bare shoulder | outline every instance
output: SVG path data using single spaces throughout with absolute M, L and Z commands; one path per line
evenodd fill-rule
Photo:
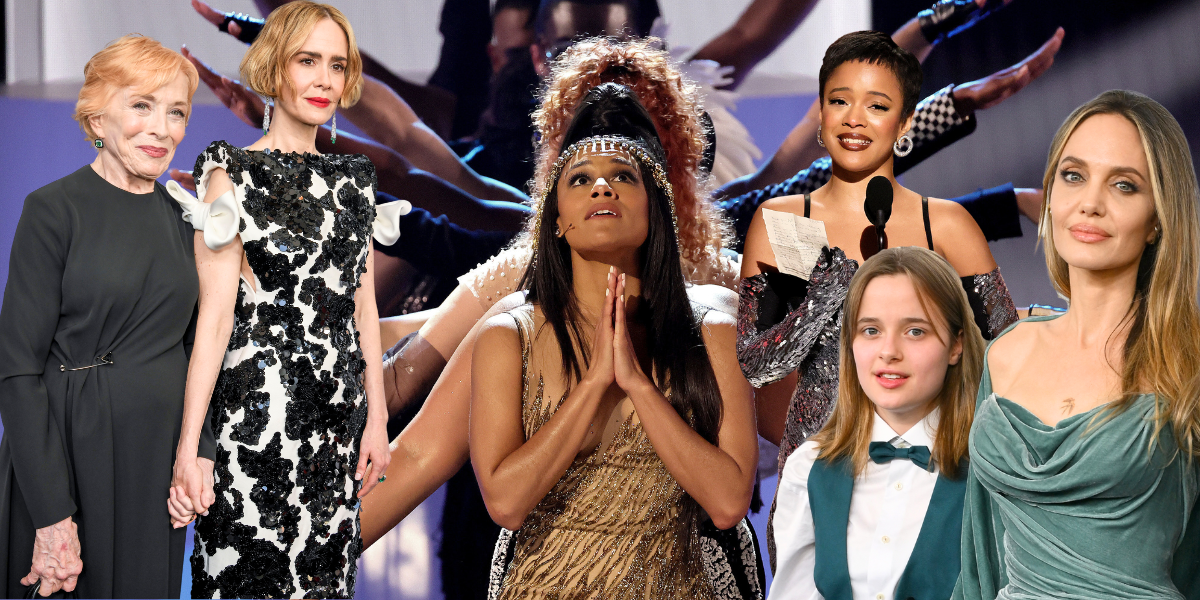
M 500 313 L 487 318 L 480 329 L 475 344 L 476 355 L 486 357 L 490 360 L 500 357 L 500 353 L 510 350 L 520 351 L 520 340 L 517 321 L 510 314 Z
M 736 343 L 737 325 L 735 316 L 718 310 L 711 310 L 706 313 L 702 323 L 702 332 L 705 343 L 710 347 L 710 351 L 718 347 L 727 347 L 732 349 Z
M 214 167 L 208 174 L 208 185 L 205 191 L 203 201 L 207 203 L 211 203 L 216 200 L 219 196 L 234 189 L 232 181 L 224 168 L 218 167 Z
M 972 216 L 962 205 L 949 200 L 930 198 L 929 203 L 930 226 L 935 250 L 946 258 L 961 276 L 971 275 L 990 272 L 997 267 L 982 231 Z
M 802 215 L 804 208 L 804 195 L 790 195 L 771 198 L 763 202 L 759 207 L 757 211 L 756 218 L 760 215 L 762 210 L 766 209 L 783 212 L 787 212 Z
M 1041 332 L 1046 326 L 1045 322 L 1025 320 L 1020 322 L 1006 333 L 997 338 L 989 345 L 987 353 L 987 365 L 993 384 L 998 380 L 1004 382 L 1010 380 L 1011 374 L 1020 367 L 1023 358 L 1028 356 L 1034 351 Z

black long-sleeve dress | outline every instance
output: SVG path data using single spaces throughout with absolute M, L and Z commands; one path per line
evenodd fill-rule
M 189 339 L 198 297 L 192 228 L 180 219 L 180 209 L 160 184 L 149 194 L 134 194 L 118 189 L 87 166 L 28 195 L 16 230 L 0 322 L 0 414 L 4 428 L 0 449 L 0 574 L 6 597 L 21 597 L 20 579 L 29 573 L 35 530 L 72 516 L 78 526 L 83 567 L 76 590 L 79 597 L 179 597 L 185 540 L 184 529 L 171 530 L 166 503 L 181 420 L 187 363 L 184 338 Z

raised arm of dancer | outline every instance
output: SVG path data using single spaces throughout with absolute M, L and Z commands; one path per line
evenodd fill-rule
M 692 58 L 714 61 L 724 66 L 734 66 L 734 71 L 730 74 L 732 81 L 724 87 L 728 89 L 735 89 L 742 83 L 749 72 L 786 40 L 816 4 L 816 0 L 753 0 L 733 24 L 702 47 Z
M 397 110 L 398 114 L 386 123 L 378 124 L 371 122 L 356 123 L 364 130 L 397 143 L 399 147 L 388 144 L 364 147 L 365 139 L 343 133 L 339 137 L 340 143 L 332 144 L 327 127 L 317 134 L 317 149 L 323 153 L 364 153 L 376 164 L 382 190 L 408 199 L 404 192 L 383 187 L 389 180 L 384 168 L 388 164 L 380 160 L 380 150 L 393 150 L 406 167 L 389 166 L 387 170 L 407 172 L 415 166 L 440 178 L 461 190 L 480 198 L 520 204 L 528 199 L 524 194 L 508 185 L 479 175 L 462 163 L 449 147 L 420 121 L 404 101 L 377 81 L 366 78 L 362 100 L 353 108 L 341 111 L 354 120 L 353 114 L 373 115 L 380 111 Z M 185 48 L 180 51 L 196 67 L 201 79 L 228 108 L 245 123 L 253 127 L 261 126 L 265 105 L 263 100 L 239 82 L 223 76 Z M 371 106 L 381 102 L 385 105 L 381 108 Z M 393 126 L 401 128 L 397 132 L 388 128 Z M 389 162 L 397 162 L 395 158 L 387 157 Z
M 748 73 L 787 39 L 812 10 L 817 0 L 752 0 L 734 24 L 711 40 L 694 55 L 694 59 L 712 60 L 720 64 L 736 67 L 731 76 L 733 81 L 724 87 L 734 89 L 740 85 Z M 920 17 L 914 17 L 893 34 L 893 38 L 901 47 L 917 56 L 919 60 L 924 60 L 932 49 L 936 40 L 928 40 L 923 30 Z M 982 8 L 989 0 L 975 0 L 976 4 Z M 1013 0 L 1003 0 L 1005 5 Z
M 373 138 L 403 155 L 419 168 L 435 174 L 476 197 L 522 203 L 528 199 L 523 193 L 501 182 L 478 175 L 455 154 L 437 134 L 423 123 L 405 100 L 380 81 L 365 75 L 361 99 L 354 107 L 340 111 L 362 130 L 371 132 Z
M 641 368 L 627 327 L 624 294 L 624 275 L 613 286 L 616 300 L 612 347 L 615 381 L 630 397 L 642 426 L 656 453 L 676 481 L 707 513 L 718 529 L 727 529 L 736 525 L 747 513 L 752 497 L 758 458 L 754 405 L 751 396 L 751 387 L 741 372 L 736 355 L 736 320 L 718 310 L 708 311 L 703 322 L 703 336 L 722 401 L 722 417 L 716 446 L 703 438 L 679 413 Z
M 488 512 L 496 523 L 511 530 L 518 529 L 527 516 L 560 480 L 581 450 L 593 423 L 607 418 L 624 394 L 613 388 L 613 299 L 610 293 L 599 316 L 592 343 L 592 359 L 587 372 L 571 390 L 550 419 L 526 441 L 522 416 L 523 368 L 520 326 L 511 315 L 502 315 L 489 319 L 478 335 L 474 351 L 470 421 L 471 459 Z
M 207 474 L 197 463 L 198 445 L 208 407 L 233 329 L 235 305 L 240 282 L 239 276 L 244 260 L 240 238 L 214 251 L 206 245 L 202 230 L 195 233 L 194 248 L 199 284 L 199 310 L 197 318 L 195 339 L 189 363 L 185 389 L 183 418 L 173 471 L 171 497 L 167 504 L 175 528 L 186 526 L 195 513 L 204 514 L 215 499 L 211 470 Z M 203 202 L 211 203 L 221 195 L 233 190 L 232 183 L 223 168 L 212 171 Z
M 490 318 L 524 304 L 524 294 L 518 293 L 501 300 L 484 314 L 480 306 L 476 315 L 483 315 L 484 319 L 472 318 L 467 326 L 470 330 L 447 353 L 449 360 L 418 414 L 393 442 L 386 481 L 380 484 L 363 502 L 361 529 L 364 548 L 368 547 L 388 532 L 465 464 L 469 458 L 468 427 L 471 397 L 472 365 L 477 334 Z M 468 296 L 464 299 L 478 307 L 478 302 L 467 289 L 459 287 Z M 463 320 L 455 318 L 456 324 Z

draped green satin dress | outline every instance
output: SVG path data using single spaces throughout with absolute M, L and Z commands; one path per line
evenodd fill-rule
M 1200 598 L 1200 511 L 1196 511 L 1200 463 L 1179 456 L 1170 428 L 1162 431 L 1154 443 L 1154 395 L 1139 395 L 1125 411 L 1109 416 L 1104 406 L 1063 419 L 1051 428 L 1022 406 L 994 394 L 985 363 L 970 440 L 971 465 L 966 489 L 962 539 L 962 572 L 952 598 L 970 600 L 1054 598 L 1118 598 L 1131 599 Z

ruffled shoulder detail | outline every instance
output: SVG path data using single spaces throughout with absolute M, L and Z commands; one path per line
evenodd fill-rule
M 203 199 L 205 195 L 213 170 L 219 168 L 225 170 L 235 184 L 240 183 L 246 151 L 236 147 L 222 140 L 218 140 L 211 143 L 197 158 L 193 171 L 196 187 L 197 197 Z
M 387 246 L 393 245 L 400 238 L 400 227 L 399 223 L 400 217 L 409 213 L 413 207 L 407 200 L 397 200 L 390 202 L 375 205 L 375 216 L 373 224 L 373 237 L 380 243 Z
M 212 250 L 217 250 L 229 244 L 239 234 L 240 215 L 238 203 L 232 190 L 218 196 L 211 204 L 200 201 L 185 190 L 176 182 L 171 180 L 165 186 L 168 193 L 181 207 L 183 220 L 191 224 L 196 231 L 203 231 L 205 244 Z

